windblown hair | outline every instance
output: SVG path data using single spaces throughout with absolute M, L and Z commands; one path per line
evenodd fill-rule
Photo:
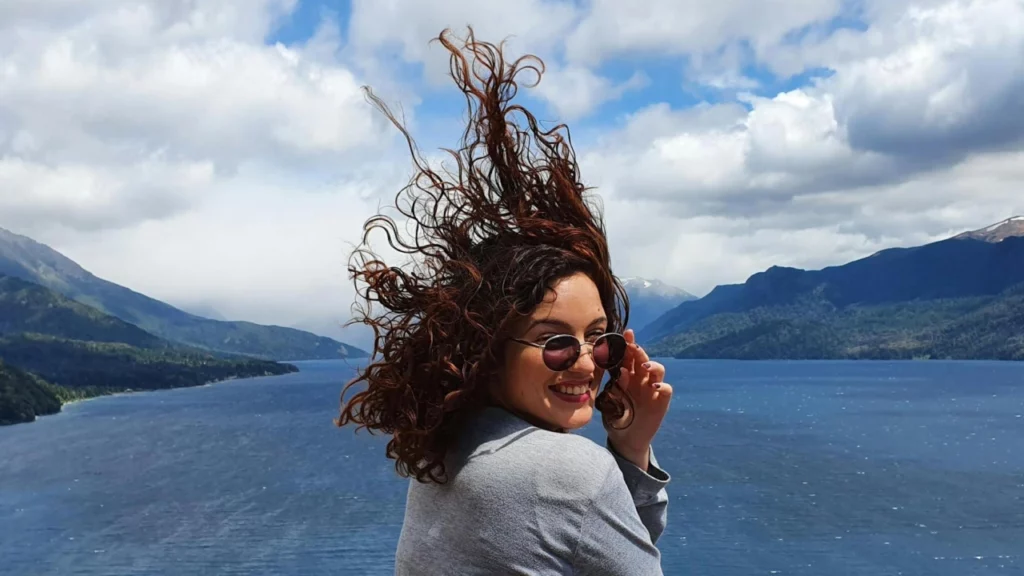
M 597 286 L 612 331 L 622 331 L 628 316 L 628 299 L 622 286 L 612 273 L 603 221 L 580 178 L 567 127 L 563 123 L 544 131 L 530 111 L 512 101 L 518 91 L 517 78 L 523 71 L 543 75 L 543 61 L 530 55 L 506 63 L 500 46 L 476 40 L 471 28 L 467 39 L 457 46 L 447 29 L 437 39 L 450 53 L 450 74 L 466 98 L 469 119 L 459 150 L 444 149 L 455 161 L 455 170 L 433 171 L 420 156 L 410 134 L 377 96 L 365 88 L 368 97 L 404 135 L 416 169 L 410 183 L 398 193 L 395 204 L 411 232 L 403 234 L 395 220 L 380 214 L 366 221 L 362 243 L 352 254 L 348 268 L 361 299 L 354 320 L 372 327 L 375 336 L 372 362 L 344 387 L 338 426 L 349 424 L 391 435 L 386 456 L 395 459 L 398 473 L 422 481 L 446 482 L 445 457 L 467 416 L 490 402 L 488 387 L 499 376 L 505 340 L 516 320 L 530 315 L 557 281 L 578 272 L 586 273 Z M 611 379 L 596 399 L 597 408 L 612 422 L 624 415 L 626 399 L 613 384 L 619 375 L 612 370 Z M 374 230 L 384 232 L 391 248 L 412 258 L 405 266 L 388 266 L 369 249 L 368 237 Z M 358 389 L 346 403 L 345 394 Z

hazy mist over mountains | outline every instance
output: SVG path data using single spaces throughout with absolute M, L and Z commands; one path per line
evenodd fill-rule
M 244 321 L 224 321 L 198 316 L 93 275 L 73 261 L 48 246 L 0 228 L 0 273 L 33 282 L 106 313 L 110 314 L 166 339 L 219 352 L 249 355 L 261 358 L 280 360 L 324 359 L 364 356 L 366 352 L 358 348 L 332 339 L 296 329 L 277 326 L 266 326 Z

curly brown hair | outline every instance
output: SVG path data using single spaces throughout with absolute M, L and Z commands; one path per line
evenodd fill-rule
M 394 219 L 380 214 L 366 221 L 362 242 L 352 254 L 348 268 L 361 299 L 352 322 L 367 324 L 375 333 L 372 362 L 344 387 L 338 426 L 349 424 L 391 435 L 386 452 L 400 475 L 438 483 L 446 481 L 445 455 L 468 416 L 491 401 L 488 390 L 502 366 L 503 343 L 515 321 L 531 313 L 557 281 L 581 271 L 596 283 L 612 331 L 621 331 L 628 318 L 628 297 L 612 271 L 602 216 L 580 177 L 567 127 L 563 123 L 544 131 L 530 111 L 512 101 L 518 91 L 517 76 L 529 70 L 541 78 L 545 64 L 530 54 L 506 63 L 502 53 L 504 46 L 475 40 L 471 27 L 467 38 L 457 46 L 447 29 L 436 39 L 450 52 L 450 72 L 467 101 L 469 118 L 459 150 L 444 149 L 455 160 L 455 170 L 433 171 L 421 157 L 410 135 L 382 101 L 365 87 L 366 95 L 404 135 L 416 169 L 410 183 L 397 194 L 395 205 L 411 232 L 403 235 Z M 618 375 L 615 370 L 595 402 L 605 418 L 613 421 L 624 415 L 626 399 L 614 385 Z M 375 230 L 384 232 L 392 249 L 412 257 L 405 266 L 389 266 L 369 249 L 368 236 Z M 345 394 L 365 383 L 346 403 Z

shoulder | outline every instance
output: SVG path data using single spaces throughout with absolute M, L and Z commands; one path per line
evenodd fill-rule
M 555 500 L 588 500 L 594 498 L 601 489 L 610 473 L 618 468 L 615 459 L 607 449 L 580 435 L 554 432 L 533 428 L 518 435 L 500 446 L 484 447 L 471 456 L 464 471 L 501 478 L 505 489 Z

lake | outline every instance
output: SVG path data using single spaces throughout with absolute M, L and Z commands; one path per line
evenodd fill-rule
M 1024 363 L 972 362 L 748 362 L 665 361 L 676 391 L 669 417 L 654 446 L 660 462 L 672 475 L 669 527 L 659 542 L 666 574 L 731 575 L 999 575 L 1024 573 Z M 100 398 L 67 406 L 63 413 L 28 424 L 0 428 L 0 568 L 5 575 L 230 574 L 393 574 L 393 555 L 402 521 L 406 484 L 383 454 L 385 438 L 333 427 L 341 385 L 352 372 L 343 362 L 300 362 L 301 373 L 193 388 Z M 592 424 L 583 434 L 600 441 L 601 428 Z

